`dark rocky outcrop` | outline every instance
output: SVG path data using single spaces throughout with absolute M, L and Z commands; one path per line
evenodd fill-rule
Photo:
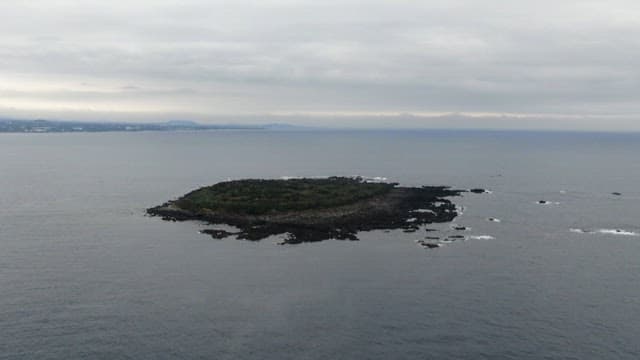
M 216 239 L 221 239 L 226 238 L 233 235 L 237 235 L 239 233 L 233 232 L 229 232 L 224 230 L 216 229 L 205 229 L 207 230 L 202 230 L 201 233 L 210 235 L 212 237 Z
M 480 188 L 475 188 L 468 190 L 468 192 L 474 193 L 478 194 L 487 193 L 487 190 Z

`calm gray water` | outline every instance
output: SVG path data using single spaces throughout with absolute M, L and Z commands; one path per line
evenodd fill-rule
M 231 132 L 194 133 L 24 134 L 0 135 L 0 359 L 640 359 L 640 247 L 640 189 L 640 134 L 603 134 L 422 131 L 418 132 Z M 274 238 L 255 243 L 235 240 L 214 240 L 197 232 L 205 226 L 196 222 L 171 223 L 144 216 L 144 209 L 198 187 L 231 178 L 339 175 L 385 176 L 406 185 L 446 185 L 489 188 L 493 194 L 469 194 L 454 200 L 466 209 L 454 223 L 471 227 L 466 236 L 489 235 L 494 239 L 460 241 L 429 251 L 414 243 L 427 233 L 375 232 L 361 234 L 361 242 L 336 241 L 279 247 Z M 441 224 L 439 235 L 451 233 L 448 224 Z M 537 205 L 538 200 L 552 201 L 551 205 Z M 489 217 L 501 218 L 500 223 L 485 220 Z

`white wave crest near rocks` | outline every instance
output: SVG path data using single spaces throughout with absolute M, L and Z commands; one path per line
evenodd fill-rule
M 435 214 L 435 211 L 428 209 L 414 209 L 416 210 L 412 210 L 411 212 L 418 213 L 430 213 Z
M 492 240 L 496 238 L 490 235 L 473 235 L 471 236 L 466 236 L 465 238 L 468 240 Z
M 550 201 L 544 200 L 540 200 L 536 202 L 536 204 L 543 205 L 558 205 L 561 203 L 557 202 Z
M 570 231 L 575 233 L 590 234 L 602 234 L 609 235 L 632 236 L 640 236 L 640 233 L 633 231 L 621 229 L 599 229 L 591 230 L 575 228 L 571 228 Z

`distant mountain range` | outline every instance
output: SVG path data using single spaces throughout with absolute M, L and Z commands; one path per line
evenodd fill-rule
M 223 130 L 227 129 L 246 130 L 288 130 L 298 128 L 292 125 L 283 124 L 247 125 L 225 124 L 202 124 L 191 121 L 179 120 L 175 120 L 159 123 L 134 123 L 90 122 L 63 121 L 49 120 L 28 120 L 0 119 L 0 133 L 50 133 L 73 132 L 104 132 L 121 131 L 125 132 L 148 131 L 175 131 L 188 130 L 192 131 L 205 130 Z

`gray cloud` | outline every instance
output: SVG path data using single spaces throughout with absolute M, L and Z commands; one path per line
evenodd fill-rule
M 640 129 L 631 119 L 640 112 L 640 5 L 635 1 L 501 1 L 497 0 L 403 1 L 298 1 L 278 0 L 256 1 L 164 1 L 155 1 L 40 1 L 0 3 L 0 110 L 31 116 L 96 117 L 104 118 L 128 116 L 151 120 L 178 114 L 204 121 L 223 114 L 323 113 L 342 115 L 344 124 L 365 126 L 376 121 L 351 114 L 418 114 L 467 113 L 476 116 L 478 126 L 494 126 L 482 114 L 519 114 L 554 128 L 559 121 L 577 128 L 600 128 L 604 121 L 616 129 Z M 391 116 L 398 125 L 414 126 L 422 117 Z M 515 126 L 530 127 L 518 118 L 510 118 Z M 308 121 L 299 117 L 290 121 Z

